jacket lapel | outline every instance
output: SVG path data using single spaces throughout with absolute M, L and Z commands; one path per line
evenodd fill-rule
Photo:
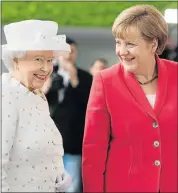
M 158 66 L 158 83 L 156 95 L 155 108 L 153 109 L 147 99 L 141 87 L 133 74 L 126 71 L 125 71 L 123 67 L 120 69 L 122 69 L 125 83 L 130 93 L 137 103 L 140 106 L 143 111 L 150 115 L 153 119 L 157 120 L 157 116 L 158 116 L 163 106 L 165 100 L 167 89 L 167 75 L 166 77 L 167 72 L 166 71 L 166 67 L 162 61 L 157 57 L 156 58 Z
M 150 105 L 143 91 L 138 82 L 132 73 L 130 73 L 124 70 L 124 77 L 125 83 L 130 93 L 135 100 L 137 104 L 141 107 L 141 109 L 152 117 L 157 120 L 156 115 L 154 111 Z

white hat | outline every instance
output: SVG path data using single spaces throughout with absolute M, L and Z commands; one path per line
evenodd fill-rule
M 65 52 L 70 52 L 70 45 L 66 43 L 66 36 L 64 35 L 57 35 L 58 28 L 58 24 L 57 23 L 53 21 L 33 20 L 24 20 L 26 21 L 17 22 L 9 24 L 4 26 L 4 31 L 7 42 L 7 44 L 3 45 L 2 46 L 2 50 L 24 51 L 41 50 L 53 50 Z

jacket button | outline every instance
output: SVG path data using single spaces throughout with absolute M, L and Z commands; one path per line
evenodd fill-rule
M 154 141 L 154 147 L 159 147 L 159 142 L 158 141 Z
M 157 122 L 153 122 L 153 125 L 152 123 L 153 128 L 158 128 L 158 123 Z
M 159 160 L 155 160 L 155 164 L 154 162 L 155 166 L 159 166 L 160 165 L 160 161 Z

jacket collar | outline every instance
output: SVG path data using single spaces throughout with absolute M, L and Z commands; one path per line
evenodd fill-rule
M 142 110 L 152 117 L 153 119 L 157 120 L 157 118 L 161 111 L 165 101 L 167 90 L 168 77 L 167 76 L 167 69 L 163 60 L 159 59 L 158 55 L 157 57 L 156 55 L 156 59 L 158 67 L 158 82 L 156 94 L 155 108 L 153 109 L 150 104 L 141 87 L 135 77 L 132 73 L 128 72 L 122 67 L 120 68 L 122 69 L 125 83 L 130 93 Z

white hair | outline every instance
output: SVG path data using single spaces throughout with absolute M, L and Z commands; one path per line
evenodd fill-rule
M 13 71 L 13 62 L 15 61 L 13 61 L 16 57 L 17 59 L 24 58 L 26 56 L 27 52 L 28 51 L 16 51 L 3 48 L 2 49 L 2 59 L 5 66 L 7 67 L 8 71 Z M 55 58 L 59 55 L 59 52 L 57 51 L 53 51 L 53 54 Z
M 27 51 L 15 51 L 7 49 L 2 49 L 2 59 L 4 63 L 4 64 L 10 72 L 11 71 L 13 70 L 13 60 L 16 58 L 24 58 L 26 55 Z

